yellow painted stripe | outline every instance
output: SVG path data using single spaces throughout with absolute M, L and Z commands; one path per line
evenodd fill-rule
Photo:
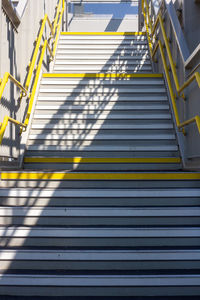
M 178 172 L 170 173 L 125 173 L 80 173 L 55 172 L 1 172 L 1 180 L 60 180 L 117 180 L 173 180 L 200 180 L 200 173 L 182 173 Z
M 79 157 L 69 158 L 49 157 L 48 158 L 44 157 L 25 157 L 24 162 L 27 163 L 76 163 L 74 164 L 83 163 L 114 163 L 118 164 L 129 163 L 181 163 L 181 159 L 179 158 L 85 158 Z
M 61 35 L 124 35 L 122 36 L 131 35 L 146 35 L 146 32 L 61 32 Z
M 161 78 L 164 76 L 161 74 L 153 74 L 149 73 L 137 74 L 122 74 L 98 73 L 45 73 L 44 75 L 43 73 L 43 78 L 56 78 L 54 77 L 61 78 L 69 78 L 73 77 L 82 78 L 84 77 L 89 78 Z

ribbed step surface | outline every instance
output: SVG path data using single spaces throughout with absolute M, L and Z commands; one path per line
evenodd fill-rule
M 177 297 L 185 297 L 189 300 L 200 294 L 200 173 L 181 172 L 181 160 L 165 85 L 162 75 L 152 73 L 146 36 L 142 33 L 128 33 L 124 34 L 108 33 L 61 33 L 54 64 L 54 73 L 43 75 L 27 142 L 24 163 L 25 170 L 2 171 L 1 175 L 0 204 L 0 297 L 9 296 L 6 300 L 15 300 L 14 296 L 24 299 L 67 299 L 78 298 L 121 299 L 164 300 L 166 296 L 173 300 Z
M 75 73 L 79 73 L 83 72 L 94 73 L 100 72 L 107 73 L 123 73 L 148 72 L 152 72 L 151 62 L 148 56 L 147 57 L 148 49 L 147 40 L 145 35 L 134 35 L 127 35 L 119 36 L 112 35 L 106 36 L 96 35 L 84 35 L 86 36 L 78 35 L 61 35 L 59 40 L 56 58 L 54 66 L 54 71 L 58 72 Z
M 120 75 L 112 74 L 45 74 L 42 79 L 28 143 L 26 155 L 29 160 L 25 160 L 25 168 L 32 169 L 54 169 L 103 171 L 104 170 L 112 171 L 151 170 L 171 170 L 180 169 L 180 161 L 173 161 L 179 156 L 178 149 L 165 87 L 162 75 L 156 74 L 135 75 L 131 74 Z M 92 164 L 85 164 L 80 161 L 76 164 L 63 162 L 51 162 L 52 157 L 67 157 L 97 158 Z M 121 158 L 140 158 L 132 163 L 118 160 L 113 163 L 108 161 L 110 157 Z M 41 151 L 48 161 L 36 161 L 38 156 L 42 158 Z M 103 157 L 107 159 L 106 164 L 97 160 Z M 151 158 L 160 158 L 160 161 L 151 161 Z M 150 161 L 145 161 L 146 157 Z

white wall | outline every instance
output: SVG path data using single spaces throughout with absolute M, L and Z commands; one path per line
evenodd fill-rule
M 3 12 L 0 5 L 0 34 L 1 38 L 0 47 L 0 78 L 4 77 L 4 72 L 8 72 L 23 84 L 25 83 L 27 68 L 32 56 L 34 49 L 34 43 L 40 29 L 41 20 L 44 16 L 46 12 L 52 21 L 55 13 L 55 7 L 59 0 L 29 0 L 21 20 L 21 23 L 18 28 L 18 32 L 15 31 L 8 19 Z M 11 116 L 15 119 L 22 121 L 25 115 L 25 111 L 28 103 L 27 99 L 22 99 L 21 103 L 18 101 L 19 97 L 19 91 L 9 83 L 7 85 L 0 103 L 0 121 L 1 123 L 5 115 Z M 2 156 L 14 157 L 18 157 L 20 140 L 19 135 L 19 127 L 18 127 L 10 123 L 6 130 L 2 145 L 0 148 L 0 160 Z M 48 26 L 45 31 L 46 36 L 50 37 Z

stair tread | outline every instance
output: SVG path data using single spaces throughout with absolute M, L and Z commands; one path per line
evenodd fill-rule
M 5 217 L 16 217 L 22 216 L 27 218 L 30 217 L 76 217 L 137 217 L 170 217 L 200 217 L 200 207 L 186 208 L 176 207 L 170 208 L 134 208 L 130 207 L 122 208 L 111 208 L 107 207 L 105 208 L 101 207 L 95 208 L 96 207 L 79 208 L 73 207 L 67 208 L 63 207 L 55 208 L 57 207 L 27 208 L 18 208 L 16 207 L 12 208 L 8 207 L 0 208 L 0 216 Z
M 95 260 L 106 261 L 104 260 L 111 261 L 117 260 L 124 261 L 130 260 L 141 261 L 139 260 L 147 261 L 151 260 L 153 261 L 157 261 L 161 260 L 166 261 L 173 260 L 171 261 L 187 260 L 191 261 L 200 260 L 200 250 L 136 250 L 83 250 L 47 250 L 18 250 L 1 250 L 0 255 L 0 261 L 8 259 L 21 260 L 39 260 L 43 261 L 48 260 L 54 260 L 59 261 L 68 260 L 68 261 L 77 259 L 78 261 L 82 260 L 97 261 Z
M 146 197 L 150 198 L 152 197 L 156 198 L 165 197 L 181 197 L 179 198 L 188 197 L 200 197 L 200 188 L 189 188 L 191 189 L 183 188 L 177 188 L 169 189 L 165 188 L 159 189 L 160 188 L 154 189 L 156 188 L 148 189 L 124 189 L 122 190 L 118 188 L 114 189 L 104 189 L 106 190 L 98 189 L 69 189 L 45 189 L 37 188 L 33 189 L 29 188 L 16 188 L 8 189 L 2 188 L 0 197 L 38 197 L 38 194 L 41 198 L 50 197 L 55 197 L 74 198 L 78 197 L 85 198 L 89 197 L 90 198 L 104 198 L 102 197 L 110 198 L 133 197 L 141 198 Z
M 158 146 L 160 145 L 150 146 L 133 146 L 135 145 L 129 146 L 131 145 L 123 146 L 109 146 L 111 145 L 105 146 L 86 146 L 82 146 L 80 145 L 79 147 L 75 146 L 71 146 L 47 145 L 30 145 L 26 147 L 29 150 L 42 150 L 57 151 L 55 150 L 62 151 L 89 151 L 118 151 L 116 152 L 123 151 L 128 151 L 126 152 L 135 151 L 178 151 L 178 146 L 176 145 L 164 145 Z
M 147 130 L 156 129 L 160 130 L 165 129 L 173 129 L 173 124 L 166 124 L 163 123 L 159 124 L 146 124 L 148 125 L 142 124 L 124 124 L 120 125 L 114 124 L 110 125 L 100 124 L 56 124 L 32 124 L 32 129 L 78 129 L 117 129 L 137 129 L 141 130 L 143 129 Z
M 81 287 L 90 286 L 112 287 L 113 286 L 134 286 L 138 287 L 157 286 L 186 286 L 200 286 L 200 275 L 141 275 L 16 275 L 12 275 L 4 274 L 0 276 L 0 286 L 4 285 L 13 286 L 13 285 L 34 286 L 60 286 L 66 287 L 77 286 Z
M 175 134 L 156 134 L 152 135 L 148 134 L 147 135 L 143 134 L 138 135 L 130 134 L 129 135 L 123 134 L 124 135 L 118 134 L 119 135 L 111 134 L 112 135 L 106 134 L 108 135 L 100 134 L 95 135 L 84 133 L 84 131 L 81 135 L 81 133 L 77 134 L 56 134 L 58 135 L 52 134 L 30 134 L 29 136 L 29 140 L 62 140 L 75 140 L 73 139 L 80 140 L 175 140 Z
M 127 237 L 136 238 L 165 238 L 169 237 L 174 238 L 186 237 L 190 238 L 194 237 L 199 238 L 200 232 L 200 227 L 186 227 L 180 228 L 176 227 L 152 228 L 131 228 L 127 227 L 125 228 L 121 227 L 117 228 L 88 228 L 69 228 L 71 229 L 60 227 L 57 228 L 55 227 L 48 228 L 44 227 L 35 227 L 11 226 L 5 230 L 6 227 L 0 226 L 0 233 L 4 235 L 4 237 L 10 236 L 18 238 L 21 237 L 31 238 L 32 237 L 49 237 L 54 238 L 61 237 L 70 237 L 74 238 L 78 237 L 85 238 L 101 237 L 114 238 L 123 238 Z
M 169 105 L 164 104 L 160 105 L 104 105 L 103 107 L 100 105 L 61 105 L 63 106 L 57 105 L 49 105 L 47 106 L 38 104 L 35 109 L 38 110 L 59 110 L 57 111 L 64 110 L 79 110 L 84 111 L 84 110 L 88 111 L 96 110 L 100 111 L 115 110 L 160 110 L 169 110 Z

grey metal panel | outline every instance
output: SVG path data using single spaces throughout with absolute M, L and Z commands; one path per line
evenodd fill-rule
M 183 32 L 180 25 L 174 5 L 172 2 L 168 2 L 170 3 L 166 3 L 166 8 L 168 12 L 169 16 L 173 29 L 174 33 L 180 53 L 184 62 L 187 60 L 190 54 Z

